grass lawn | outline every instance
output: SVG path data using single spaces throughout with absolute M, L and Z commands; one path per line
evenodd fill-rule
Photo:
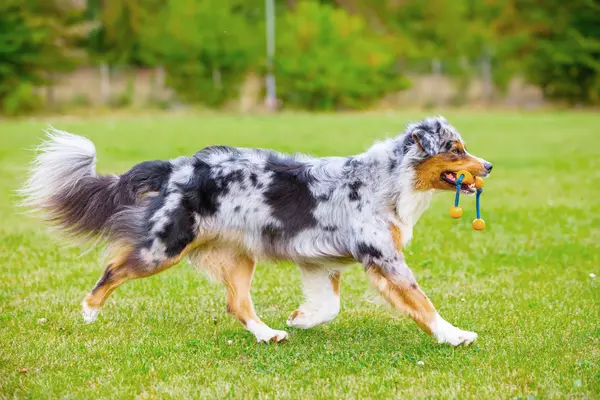
M 475 198 L 463 198 L 464 218 L 456 222 L 447 215 L 454 196 L 450 193 L 438 195 L 415 229 L 415 238 L 405 254 L 421 285 L 445 318 L 461 328 L 479 332 L 479 339 L 469 348 L 439 346 L 411 321 L 376 303 L 360 266 L 350 267 L 342 278 L 342 312 L 332 323 L 305 331 L 286 328 L 285 320 L 301 301 L 300 274 L 292 264 L 259 264 L 252 292 L 257 310 L 268 325 L 291 332 L 287 343 L 258 345 L 252 335 L 226 314 L 223 288 L 207 279 L 186 262 L 152 278 L 127 283 L 113 295 L 96 323 L 84 326 L 78 304 L 104 270 L 97 262 L 100 251 L 68 247 L 37 220 L 18 214 L 13 193 L 21 181 L 32 154 L 24 150 L 40 142 L 41 129 L 48 124 L 90 137 L 97 145 L 99 172 L 123 172 L 139 161 L 188 155 L 208 144 L 274 148 L 285 152 L 305 152 L 317 155 L 346 155 L 360 152 L 377 139 L 401 130 L 406 122 L 425 116 L 419 113 L 326 115 L 286 114 L 274 116 L 237 116 L 220 114 L 64 118 L 0 121 L 0 397 L 139 398 L 273 397 L 316 398 L 348 397 L 523 398 L 600 398 L 600 114 L 586 113 L 447 112 L 446 116 L 462 132 L 470 151 L 495 163 L 481 202 L 488 229 L 482 233 L 471 230 Z

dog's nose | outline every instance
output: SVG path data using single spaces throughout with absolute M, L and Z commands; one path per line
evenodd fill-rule
M 484 168 L 486 169 L 488 173 L 492 171 L 493 166 L 492 163 L 486 162 L 484 164 Z

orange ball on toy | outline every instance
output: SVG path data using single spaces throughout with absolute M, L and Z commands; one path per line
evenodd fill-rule
M 476 177 L 475 178 L 475 185 L 476 189 L 480 189 L 483 188 L 484 184 L 484 180 L 480 177 L 478 176 Z
M 463 213 L 463 211 L 461 207 L 454 206 L 456 207 L 451 207 L 450 212 L 450 216 L 455 219 L 457 219 L 461 217 Z
M 474 220 L 472 224 L 473 229 L 478 230 L 480 231 L 485 229 L 485 221 L 482 219 L 478 218 Z

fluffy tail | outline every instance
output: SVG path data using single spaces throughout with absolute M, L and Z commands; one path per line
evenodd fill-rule
M 163 161 L 149 162 L 140 164 L 121 176 L 114 175 L 98 176 L 95 169 L 96 151 L 94 144 L 85 138 L 51 128 L 46 131 L 48 139 L 39 146 L 37 155 L 33 163 L 28 180 L 20 192 L 24 199 L 22 204 L 42 212 L 47 220 L 70 235 L 86 239 L 100 237 L 110 233 L 110 218 L 127 207 L 134 205 L 142 193 L 160 190 L 160 186 L 167 180 L 170 172 L 170 163 Z

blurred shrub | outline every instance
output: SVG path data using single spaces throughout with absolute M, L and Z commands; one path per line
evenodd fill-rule
M 533 36 L 534 42 L 534 47 L 526 65 L 526 72 L 529 80 L 542 88 L 546 97 L 553 99 L 562 99 L 574 103 L 600 104 L 600 4 L 589 0 L 572 0 L 568 2 L 553 0 L 545 3 L 545 12 L 553 17 L 538 23 L 544 28 L 536 30 Z
M 135 80 L 133 77 L 129 77 L 127 80 L 126 86 L 123 92 L 117 94 L 111 98 L 109 103 L 111 107 L 116 108 L 123 108 L 132 106 L 134 102 L 135 88 Z
M 299 3 L 295 10 L 281 17 L 277 30 L 277 53 L 275 59 L 275 73 L 277 77 L 277 91 L 284 105 L 312 109 L 355 109 L 364 107 L 377 100 L 385 94 L 403 89 L 408 87 L 408 80 L 397 71 L 396 64 L 397 51 L 386 37 L 369 30 L 362 18 L 329 5 L 308 1 Z
M 91 106 L 92 104 L 91 99 L 84 93 L 76 93 L 70 98 L 68 103 L 68 107 L 73 108 L 86 108 Z
M 20 114 L 29 113 L 42 109 L 44 104 L 41 96 L 36 93 L 34 85 L 30 82 L 24 81 L 26 82 L 20 82 L 16 85 L 10 88 L 2 100 L 2 113 L 8 116 L 12 116 Z
M 58 1 L 31 0 L 26 2 L 18 0 L 1 0 L 0 5 L 0 112 L 13 115 L 22 112 L 32 111 L 42 105 L 33 87 L 45 84 L 50 72 L 67 71 L 74 67 L 83 54 L 75 49 L 75 41 L 86 33 L 85 27 L 76 22 L 82 10 L 73 5 Z
M 145 23 L 141 31 L 142 39 L 141 43 L 148 51 L 151 64 L 158 64 L 158 59 L 166 67 L 166 83 L 174 89 L 180 98 L 186 101 L 202 103 L 213 106 L 221 105 L 227 99 L 237 95 L 239 86 L 246 72 L 257 64 L 259 57 L 264 54 L 264 36 L 256 34 L 264 32 L 262 27 L 264 16 L 261 9 L 252 8 L 244 0 L 168 0 L 154 21 Z

